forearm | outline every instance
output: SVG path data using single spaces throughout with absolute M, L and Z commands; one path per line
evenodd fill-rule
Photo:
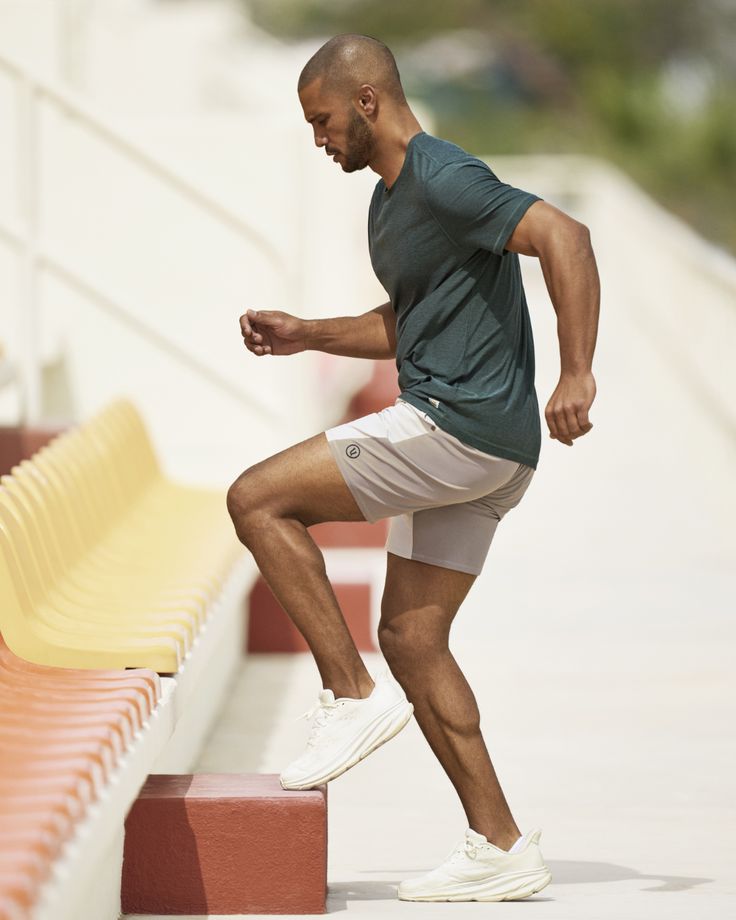
M 396 349 L 395 334 L 395 315 L 391 303 L 387 302 L 376 308 L 358 316 L 307 320 L 303 321 L 307 324 L 305 339 L 307 349 L 354 357 L 377 359 L 387 359 L 395 356 Z
M 538 254 L 546 285 L 557 316 L 557 329 L 560 351 L 561 373 L 574 375 L 591 371 L 597 335 L 600 301 L 600 281 L 588 230 L 583 224 L 572 223 L 552 236 Z

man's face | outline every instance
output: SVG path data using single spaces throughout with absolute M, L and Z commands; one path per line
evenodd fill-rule
M 373 128 L 369 120 L 357 110 L 350 100 L 340 99 L 337 95 L 320 92 L 322 80 L 315 80 L 301 91 L 300 98 L 306 120 L 312 125 L 315 144 L 319 147 L 324 147 L 328 155 L 341 165 L 344 172 L 351 172 L 365 168 L 369 163 L 374 153 L 374 141 Z

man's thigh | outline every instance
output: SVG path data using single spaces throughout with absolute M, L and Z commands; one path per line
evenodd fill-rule
M 294 516 L 307 526 L 326 521 L 364 521 L 365 517 L 356 502 L 328 446 L 326 434 L 322 432 L 281 451 L 245 470 L 231 486 L 228 498 L 229 503 L 235 503 L 242 511 L 263 509 L 280 516 Z
M 453 569 L 403 557 L 388 551 L 386 575 L 381 607 L 381 616 L 378 633 L 385 642 L 386 632 L 402 635 L 405 639 L 416 637 L 418 647 L 424 643 L 419 639 L 446 640 L 449 634 L 451 624 L 460 606 L 476 579 L 475 575 Z

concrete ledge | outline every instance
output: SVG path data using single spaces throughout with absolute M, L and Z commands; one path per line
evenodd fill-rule
M 125 913 L 192 914 L 325 913 L 327 887 L 327 785 L 301 792 L 283 791 L 276 774 L 222 774 L 204 773 L 190 775 L 157 775 L 148 778 L 126 820 L 122 886 L 122 908 Z

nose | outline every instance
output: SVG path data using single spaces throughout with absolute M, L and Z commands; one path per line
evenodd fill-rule
M 315 144 L 319 147 L 323 147 L 327 145 L 327 138 L 319 135 L 315 133 Z

